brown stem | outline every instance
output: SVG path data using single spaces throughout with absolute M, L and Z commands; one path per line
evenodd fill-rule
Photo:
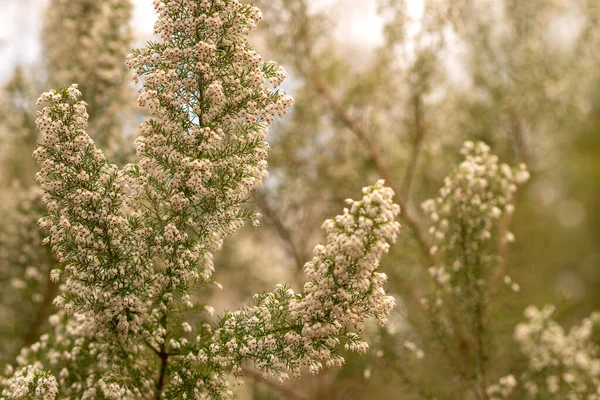
M 273 226 L 282 240 L 287 244 L 287 248 L 295 263 L 297 272 L 302 272 L 304 265 L 300 252 L 296 245 L 291 231 L 283 222 L 277 212 L 273 209 L 264 196 L 259 193 L 255 196 L 258 207 Z
M 158 380 L 156 386 L 156 395 L 155 399 L 160 400 L 162 396 L 162 392 L 164 388 L 167 368 L 168 368 L 168 363 L 169 355 L 166 350 L 166 346 L 165 342 L 167 337 L 165 332 L 164 340 L 160 345 L 160 349 L 157 353 L 153 346 L 150 346 L 157 354 L 161 361 L 160 370 Z M 165 312 L 160 319 L 160 325 L 162 326 L 167 327 L 167 315 Z
M 251 368 L 243 367 L 242 371 L 244 375 L 257 381 L 260 382 L 266 386 L 277 391 L 285 397 L 292 400 L 309 400 L 308 396 L 296 391 L 293 389 L 268 379 L 263 378 L 261 373 Z
M 157 383 L 156 390 L 156 400 L 160 400 L 162 396 L 162 392 L 164 387 L 165 381 L 166 372 L 168 365 L 168 354 L 166 353 L 164 344 L 163 344 L 160 351 L 158 355 L 161 360 L 161 364 L 159 376 Z
M 479 374 L 479 381 L 481 394 L 481 398 L 485 400 L 489 399 L 487 394 L 486 359 L 484 338 L 485 330 L 484 312 L 482 303 L 483 299 L 479 298 L 476 308 L 477 323 L 476 327 L 477 333 L 476 337 L 477 339 L 477 354 Z
M 430 245 L 428 240 L 423 233 L 416 219 L 410 214 L 406 203 L 391 174 L 382 159 L 377 149 L 366 133 L 352 117 L 347 112 L 335 96 L 316 68 L 313 68 L 312 80 L 315 85 L 318 92 L 321 93 L 334 113 L 342 122 L 357 138 L 362 144 L 367 152 L 369 157 L 375 165 L 378 172 L 385 181 L 388 186 L 393 189 L 396 195 L 396 201 L 402 210 L 400 216 L 407 225 L 411 228 L 420 247 L 424 255 L 427 259 L 430 265 L 437 265 L 436 257 L 430 251 Z

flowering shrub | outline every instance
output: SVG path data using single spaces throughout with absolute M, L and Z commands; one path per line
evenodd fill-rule
M 53 329 L 36 343 L 22 350 L 16 371 L 10 366 L 1 384 L 6 398 L 26 398 L 34 393 L 41 398 L 174 398 L 229 398 L 227 373 L 241 374 L 243 364 L 251 362 L 262 372 L 284 378 L 307 366 L 312 372 L 344 362 L 336 347 L 342 341 L 348 350 L 365 351 L 367 344 L 358 334 L 366 317 L 375 316 L 383 325 L 395 301 L 381 288 L 387 277 L 377 271 L 380 259 L 397 236 L 399 207 L 392 202 L 393 191 L 379 183 L 364 189 L 361 201 L 348 200 L 343 214 L 323 224 L 328 240 L 315 248 L 315 257 L 304 267 L 309 281 L 300 295 L 281 285 L 275 292 L 257 295 L 252 306 L 220 317 L 215 326 L 196 324 L 189 314 L 209 307 L 194 305 L 189 294 L 191 288 L 214 283 L 212 253 L 220 248 L 223 238 L 236 232 L 245 220 L 257 221 L 257 216 L 243 207 L 249 195 L 266 176 L 267 145 L 264 139 L 276 115 L 283 116 L 294 100 L 269 86 L 277 87 L 286 75 L 274 62 L 265 62 L 247 44 L 246 36 L 255 29 L 262 16 L 257 8 L 234 1 L 163 0 L 154 2 L 159 18 L 155 29 L 160 41 L 133 52 L 126 63 L 144 80 L 138 102 L 151 114 L 135 144 L 139 163 L 120 168 L 110 163 L 86 131 L 89 116 L 77 85 L 43 94 L 38 102 L 45 105 L 36 122 L 42 134 L 35 156 L 41 168 L 37 176 L 49 214 L 39 221 L 61 266 L 49 273 L 53 281 L 63 283 L 54 304 L 62 311 L 50 318 Z
M 514 212 L 514 200 L 518 187 L 530 178 L 524 163 L 515 168 L 499 163 L 499 159 L 485 143 L 466 141 L 461 151 L 464 159 L 452 174 L 446 178 L 437 198 L 424 201 L 422 208 L 432 222 L 428 232 L 432 238 L 431 254 L 436 264 L 428 268 L 434 283 L 434 289 L 430 295 L 423 297 L 421 301 L 433 334 L 422 339 L 428 347 L 444 346 L 446 354 L 458 368 L 452 374 L 455 380 L 461 383 L 456 390 L 463 396 L 488 399 L 497 394 L 506 399 L 517 383 L 512 375 L 501 378 L 498 384 L 488 386 L 488 368 L 490 343 L 492 338 L 489 325 L 490 313 L 490 297 L 499 274 L 505 274 L 501 250 L 506 243 L 514 241 L 514 235 L 502 228 L 502 221 Z M 507 275 L 503 275 L 504 280 L 515 292 L 521 288 Z
M 0 233 L 0 329 L 0 356 L 11 363 L 0 377 L 0 399 L 143 399 L 232 398 L 232 381 L 247 375 L 297 400 L 305 395 L 275 382 L 352 361 L 353 365 L 338 376 L 354 388 L 360 383 L 367 398 L 400 396 L 398 381 L 419 398 L 480 400 L 565 398 L 600 399 L 600 363 L 596 313 L 568 331 L 552 319 L 554 309 L 529 307 L 513 335 L 520 352 L 510 350 L 499 327 L 507 316 L 497 310 L 521 288 L 518 270 L 508 270 L 507 246 L 515 240 L 510 224 L 517 200 L 530 175 L 523 161 L 538 157 L 534 170 L 549 163 L 527 145 L 558 149 L 563 141 L 530 140 L 557 132 L 590 112 L 579 90 L 589 81 L 578 78 L 592 64 L 597 14 L 592 0 L 571 6 L 532 1 L 514 7 L 502 0 L 481 7 L 463 3 L 425 2 L 425 16 L 415 25 L 403 2 L 381 1 L 385 43 L 351 80 L 337 78 L 354 67 L 337 59 L 340 53 L 321 37 L 331 28 L 327 18 L 303 0 L 264 1 L 275 17 L 263 42 L 288 53 L 282 58 L 294 68 L 294 94 L 305 100 L 271 143 L 278 150 L 270 160 L 281 163 L 267 195 L 254 193 L 267 176 L 268 134 L 278 116 L 283 117 L 295 100 L 279 89 L 287 74 L 277 63 L 265 61 L 246 41 L 263 17 L 258 8 L 233 0 L 156 0 L 156 39 L 123 60 L 132 36 L 128 23 L 132 7 L 128 0 L 50 0 L 44 37 L 48 82 L 54 87 L 76 84 L 42 94 L 35 125 L 29 84 L 10 94 L 15 104 L 0 103 L 0 162 L 3 166 L 0 217 L 5 225 Z M 208 293 L 227 269 L 245 279 L 236 263 L 274 282 L 275 290 L 256 294 L 247 305 L 213 318 L 215 299 Z M 572 44 L 578 63 L 546 56 L 546 32 L 560 9 L 587 13 Z M 431 183 L 440 181 L 442 150 L 464 140 L 464 135 L 488 139 L 501 154 L 513 153 L 517 166 L 504 165 L 485 143 L 464 142 L 461 160 L 434 198 L 414 207 L 417 189 L 430 196 Z M 467 90 L 457 90 L 442 76 L 441 59 L 447 37 L 457 37 L 468 50 L 460 58 L 472 75 Z M 250 228 L 230 248 L 244 254 L 243 242 L 255 248 L 241 260 L 228 253 L 216 262 L 213 255 L 248 221 L 258 227 L 259 217 L 248 204 L 254 200 L 277 238 L 254 238 Z M 303 263 L 321 221 L 362 179 L 376 174 L 386 179 L 363 189 L 361 198 L 347 201 L 342 214 L 322 224 L 325 240 L 314 248 L 310 262 Z M 136 160 L 123 142 L 135 120 L 129 107 L 127 69 L 132 70 L 139 92 L 138 102 L 147 117 L 134 144 Z M 399 233 L 398 217 L 408 226 L 412 239 L 404 240 L 390 271 L 400 305 L 383 288 L 389 277 L 380 272 L 380 263 Z M 296 281 L 283 286 L 260 264 L 280 256 L 295 265 Z M 332 373 L 317 378 L 320 397 L 347 396 Z M 35 143 L 39 186 L 28 182 L 29 168 L 14 168 Z M 430 141 L 431 131 L 459 132 Z M 367 353 L 367 341 L 377 349 L 365 358 L 345 353 Z M 536 85 L 541 69 L 551 85 Z M 251 283 L 239 292 L 256 292 Z M 273 242 L 287 246 L 278 254 Z M 59 310 L 48 318 L 52 303 Z M 394 178 L 404 168 L 403 181 Z

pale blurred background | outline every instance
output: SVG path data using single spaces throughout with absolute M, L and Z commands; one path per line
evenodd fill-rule
M 0 0 L 0 58 L 2 62 L 0 66 L 0 83 L 6 82 L 14 66 L 28 66 L 38 61 L 41 54 L 40 34 L 42 26 L 42 16 L 48 0 Z M 376 3 L 372 1 L 349 0 L 338 6 L 334 6 L 335 0 L 311 0 L 312 11 L 316 12 L 334 7 L 336 18 L 343 23 L 336 28 L 336 35 L 342 42 L 351 43 L 355 48 L 370 49 L 382 44 L 382 37 L 383 21 L 377 13 Z M 151 0 L 132 0 L 135 8 L 132 22 L 135 36 L 138 42 L 151 38 L 155 16 Z M 413 0 L 409 2 L 411 14 L 418 18 L 422 11 L 422 0 Z

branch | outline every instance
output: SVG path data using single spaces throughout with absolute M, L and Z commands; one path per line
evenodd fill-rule
M 258 382 L 260 382 L 266 386 L 278 392 L 288 399 L 295 400 L 309 400 L 308 396 L 296 391 L 289 387 L 278 383 L 272 380 L 264 378 L 261 373 L 253 369 L 245 367 L 242 367 L 242 371 L 244 375 Z
M 297 271 L 302 272 L 304 265 L 300 252 L 296 245 L 290 230 L 282 221 L 276 210 L 273 209 L 264 196 L 260 193 L 256 192 L 255 198 L 258 207 L 273 226 L 282 240 L 287 244 L 288 251 L 294 260 Z
M 401 212 L 400 216 L 403 220 L 411 229 L 414 233 L 420 248 L 427 259 L 430 265 L 436 265 L 437 261 L 435 256 L 431 254 L 429 241 L 424 234 L 415 218 L 411 215 L 407 207 L 407 204 L 388 169 L 375 146 L 366 133 L 352 117 L 346 111 L 333 93 L 316 68 L 313 68 L 312 80 L 316 87 L 318 92 L 323 95 L 333 112 L 342 122 L 357 138 L 362 143 L 370 158 L 375 165 L 378 172 L 385 181 L 388 186 L 394 190 L 396 203 L 401 206 Z
M 156 400 L 160 400 L 162 397 L 162 392 L 164 387 L 166 371 L 168 366 L 168 354 L 166 353 L 164 343 L 161 345 L 161 349 L 158 355 L 161 361 L 159 376 L 156 387 Z

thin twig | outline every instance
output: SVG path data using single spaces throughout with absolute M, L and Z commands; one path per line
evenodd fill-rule
M 243 366 L 242 371 L 244 375 L 257 381 L 262 383 L 270 388 L 275 390 L 287 398 L 293 400 L 309 400 L 308 396 L 298 392 L 291 388 L 278 383 L 271 380 L 263 378 L 260 372 L 250 368 L 244 367 Z
M 276 211 L 271 206 L 261 193 L 256 193 L 255 197 L 257 205 L 264 215 L 273 226 L 282 240 L 287 244 L 287 248 L 295 263 L 297 271 L 302 272 L 303 270 L 304 264 L 302 260 L 301 254 L 295 242 L 291 231 L 284 223 Z

